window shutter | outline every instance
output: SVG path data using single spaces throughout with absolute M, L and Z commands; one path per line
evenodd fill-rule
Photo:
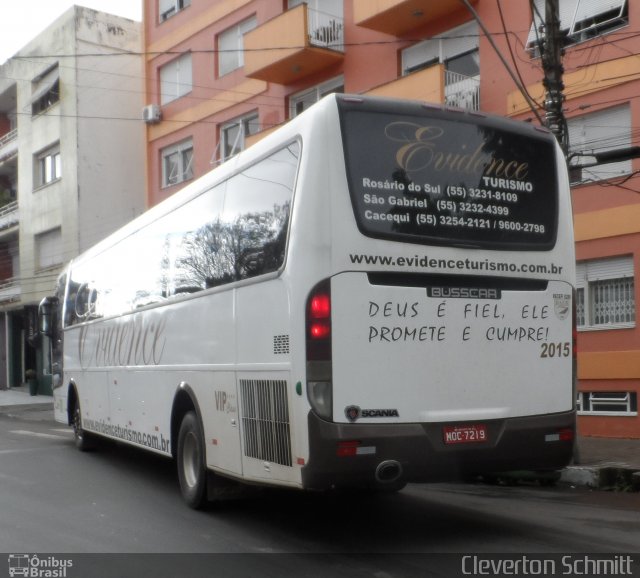
M 619 18 L 626 2 L 626 0 L 580 0 L 575 13 L 570 30 L 570 35 L 588 28 L 592 25 L 588 22 L 593 19 L 600 20 L 596 17 L 610 12 L 614 14 L 612 19 Z
M 546 12 L 545 7 L 545 0 L 534 0 L 533 7 L 533 19 L 526 45 L 528 49 L 534 46 L 538 38 L 541 40 L 544 36 L 544 32 L 539 29 L 544 25 Z M 570 30 L 574 21 L 574 17 L 579 0 L 561 0 L 559 8 L 559 17 L 561 30 Z M 595 0 L 595 2 L 600 2 L 600 0 Z
M 473 21 L 448 31 L 446 33 L 416 44 L 402 51 L 402 66 L 403 74 L 407 74 L 414 69 L 433 61 L 442 62 L 458 55 L 478 49 L 479 45 L 478 27 L 477 22 Z
M 442 38 L 442 60 L 445 61 L 451 58 L 477 49 L 479 45 L 478 30 L 477 22 L 473 21 L 454 29 L 446 33 L 445 37 Z
M 569 136 L 572 152 L 591 153 L 600 153 L 610 150 L 622 148 L 631 145 L 631 114 L 629 104 L 623 105 L 568 120 Z M 628 160 L 615 163 L 608 163 L 583 169 L 583 179 L 588 180 L 603 180 L 631 173 L 632 167 L 632 161 Z M 593 157 L 577 157 L 575 165 L 588 164 L 594 161 Z
M 403 74 L 408 74 L 414 69 L 424 64 L 434 61 L 439 61 L 440 55 L 440 45 L 438 39 L 433 39 L 421 42 L 402 51 L 402 68 Z
M 58 265 L 63 262 L 63 255 L 62 232 L 61 228 L 57 228 L 35 236 L 35 244 L 38 268 L 41 269 Z
M 582 288 L 586 286 L 587 280 L 587 267 L 585 262 L 578 262 L 576 265 L 576 288 Z
M 578 270 L 583 269 L 586 281 L 594 281 L 610 279 L 625 278 L 634 276 L 633 264 L 633 260 L 631 256 L 622 256 L 618 257 L 582 262 L 577 264 L 577 277 L 578 275 Z

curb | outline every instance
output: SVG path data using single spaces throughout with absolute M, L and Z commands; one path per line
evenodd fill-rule
M 15 418 L 25 419 L 29 421 L 42 421 L 53 420 L 53 404 L 37 403 L 32 404 L 0 405 L 0 417 Z
M 594 466 L 570 466 L 561 471 L 560 482 L 578 486 L 584 486 L 595 489 L 602 490 L 636 492 L 640 492 L 640 470 L 624 464 L 618 464 L 613 463 Z
M 0 413 L 16 412 L 31 411 L 48 411 L 53 409 L 53 404 L 45 403 L 34 403 L 30 404 L 20 404 L 0 405 Z

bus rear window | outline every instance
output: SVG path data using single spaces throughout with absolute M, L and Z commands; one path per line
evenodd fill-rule
M 520 250 L 550 250 L 556 239 L 558 202 L 556 155 L 552 136 L 508 121 L 493 120 L 434 109 L 430 111 L 418 105 L 407 106 L 407 114 L 387 113 L 381 108 L 358 109 L 361 105 L 342 102 L 341 117 L 348 181 L 356 218 L 360 231 L 367 236 L 414 243 Z

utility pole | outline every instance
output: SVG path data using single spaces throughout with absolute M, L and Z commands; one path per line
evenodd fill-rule
M 564 53 L 563 44 L 563 35 L 560 28 L 559 5 L 559 0 L 545 0 L 545 32 L 542 50 L 542 63 L 544 75 L 545 98 L 544 105 L 547 126 L 556 136 L 566 156 L 568 149 L 568 132 L 563 110 L 564 97 L 563 92 L 564 88 L 563 77 L 564 69 L 562 63 L 562 57 Z

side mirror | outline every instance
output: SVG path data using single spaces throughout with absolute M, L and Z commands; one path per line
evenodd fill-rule
M 41 302 L 38 309 L 38 316 L 39 332 L 43 335 L 50 337 L 52 337 L 55 330 L 55 320 L 57 315 L 58 303 L 58 298 L 54 296 L 50 296 L 44 298 Z

